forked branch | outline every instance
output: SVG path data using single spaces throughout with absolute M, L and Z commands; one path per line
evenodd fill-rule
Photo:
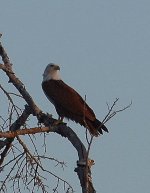
M 5 72 L 9 79 L 9 83 L 13 84 L 19 93 L 15 95 L 23 98 L 26 103 L 25 107 L 21 115 L 17 114 L 17 118 L 10 126 L 8 131 L 4 132 L 0 132 L 0 138 L 5 138 L 4 141 L 0 140 L 0 150 L 4 149 L 0 155 L 0 165 L 2 165 L 10 149 L 11 149 L 14 156 L 14 159 L 11 160 L 0 168 L 0 172 L 2 172 L 4 166 L 6 167 L 13 162 L 15 162 L 12 168 L 8 174 L 6 179 L 4 180 L 0 190 L 4 191 L 6 181 L 10 179 L 10 175 L 13 171 L 13 168 L 17 168 L 15 167 L 18 166 L 18 171 L 16 174 L 16 178 L 13 179 L 13 188 L 16 182 L 15 179 L 18 179 L 27 184 L 27 181 L 30 185 L 34 180 L 34 185 L 37 183 L 41 185 L 42 192 L 46 192 L 45 186 L 42 182 L 41 175 L 40 177 L 39 169 L 52 175 L 57 178 L 57 184 L 53 191 L 56 192 L 60 181 L 68 185 L 68 191 L 73 192 L 73 189 L 68 182 L 44 168 L 39 160 L 44 159 L 43 155 L 42 156 L 38 155 L 38 151 L 35 146 L 34 142 L 32 142 L 35 148 L 36 156 L 32 154 L 25 143 L 20 139 L 20 135 L 28 135 L 30 136 L 37 133 L 47 133 L 54 132 L 68 139 L 77 151 L 79 160 L 77 162 L 77 167 L 75 170 L 79 178 L 83 193 L 95 193 L 92 181 L 91 168 L 94 164 L 94 160 L 89 160 L 89 154 L 93 140 L 93 135 L 89 140 L 87 136 L 88 147 L 87 151 L 84 145 L 73 130 L 64 123 L 58 123 L 56 119 L 53 119 L 51 115 L 46 114 L 38 107 L 33 99 L 29 93 L 26 89 L 24 85 L 20 80 L 15 74 L 12 67 L 9 57 L 1 43 L 0 44 L 0 55 L 4 64 L 0 64 L 0 69 Z M 116 99 L 110 108 L 108 105 L 108 113 L 104 119 L 102 123 L 104 124 L 118 113 L 130 107 L 132 103 L 126 107 L 119 110 L 114 110 L 114 108 L 119 99 Z M 25 124 L 27 120 L 30 115 L 36 116 L 38 121 L 39 126 L 31 128 L 26 128 Z M 23 149 L 23 152 L 16 156 L 15 152 L 12 147 L 12 143 L 15 137 Z M 0 84 L 0 88 L 14 107 L 15 109 L 16 107 L 10 95 L 15 93 L 8 93 Z M 32 170 L 34 173 L 28 171 L 27 166 L 30 165 Z M 28 175 L 31 177 L 31 181 L 29 182 L 27 180 Z M 26 173 L 24 177 L 23 173 L 26 168 Z M 34 188 L 33 186 L 32 192 L 34 192 Z M 16 189 L 14 188 L 14 193 Z M 17 182 L 20 184 L 20 181 Z M 46 155 L 45 159 L 47 159 Z M 20 169 L 19 167 L 20 163 Z
M 53 124 L 57 121 L 50 116 L 45 114 L 44 114 L 40 108 L 36 105 L 34 101 L 30 95 L 27 91 L 24 85 L 15 74 L 13 70 L 12 69 L 12 65 L 8 56 L 6 52 L 1 43 L 0 44 L 0 55 L 4 64 L 0 64 L 0 69 L 1 69 L 5 72 L 9 79 L 9 83 L 11 83 L 14 85 L 21 95 L 26 102 L 30 110 L 31 111 L 27 113 L 26 108 L 23 113 L 11 126 L 8 132 L 0 133 L 1 137 L 7 137 L 3 142 L 1 148 L 5 147 L 4 151 L 1 154 L 1 164 L 2 164 L 7 153 L 10 148 L 15 136 L 20 141 L 18 135 L 28 133 L 26 134 L 36 133 L 40 131 L 38 130 L 44 130 L 44 132 L 48 132 L 52 131 L 57 133 L 62 136 L 67 138 L 77 150 L 79 158 L 76 171 L 79 177 L 81 185 L 83 185 L 82 188 L 84 193 L 85 193 L 85 186 L 84 179 L 86 170 L 85 169 L 86 162 L 86 157 L 87 153 L 85 148 L 83 144 L 71 128 L 67 127 L 66 124 L 57 124 L 59 125 Z M 30 114 L 32 114 L 37 117 L 37 118 L 40 123 L 45 125 L 45 127 L 41 128 L 40 127 L 32 129 L 29 132 L 29 129 L 20 130 L 21 126 L 23 126 L 27 118 Z M 25 114 L 26 114 L 25 119 L 21 121 L 20 121 L 24 115 Z M 86 191 L 86 193 L 93 193 L 90 191 Z M 90 168 L 89 169 L 89 173 L 91 173 Z M 29 158 L 32 158 L 31 154 Z M 57 181 L 60 181 L 59 177 Z M 14 168 L 16 165 L 15 163 Z M 3 92 L 5 92 L 4 89 Z

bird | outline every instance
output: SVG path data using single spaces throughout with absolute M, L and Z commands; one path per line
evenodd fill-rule
M 46 66 L 43 75 L 42 88 L 45 94 L 48 99 L 55 107 L 57 113 L 59 117 L 58 121 L 59 120 L 63 121 L 64 118 L 74 121 L 87 129 L 91 135 L 96 137 L 104 133 L 103 132 L 103 131 L 108 132 L 108 130 L 106 126 L 96 118 L 96 116 L 94 112 L 89 106 L 86 102 L 78 93 L 78 92 L 71 87 L 62 80 L 60 74 L 60 66 L 56 64 L 52 63 L 51 63 Z

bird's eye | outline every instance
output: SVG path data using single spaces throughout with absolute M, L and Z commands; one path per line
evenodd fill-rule
M 54 65 L 52 64 L 49 66 L 54 67 Z

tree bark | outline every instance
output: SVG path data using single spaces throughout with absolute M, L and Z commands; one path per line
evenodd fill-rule
M 36 104 L 30 95 L 27 91 L 24 85 L 15 74 L 13 70 L 12 69 L 12 65 L 8 56 L 0 41 L 0 55 L 2 58 L 3 64 L 0 64 L 0 69 L 1 69 L 5 72 L 9 79 L 9 82 L 13 84 L 22 96 L 26 102 L 28 106 L 28 109 L 26 105 L 26 107 L 21 116 L 11 125 L 9 129 L 12 133 L 10 135 L 8 139 L 7 137 L 4 141 L 0 141 L 0 146 L 1 150 L 4 146 L 5 148 L 3 152 L 2 151 L 0 163 L 2 164 L 10 146 L 14 139 L 14 137 L 19 135 L 19 132 L 17 132 L 25 123 L 29 115 L 31 114 L 34 116 L 36 116 L 39 122 L 44 124 L 48 129 L 48 132 L 55 132 L 63 137 L 67 138 L 71 143 L 73 146 L 77 151 L 79 160 L 77 162 L 77 167 L 75 170 L 79 178 L 83 193 L 95 193 L 95 190 L 92 183 L 91 170 L 91 164 L 88 165 L 89 161 L 87 155 L 87 151 L 84 145 L 74 131 L 69 127 L 65 124 L 55 124 L 57 120 L 52 118 L 51 116 L 44 113 L 42 111 Z M 33 127 L 33 132 L 37 133 L 34 129 L 37 129 Z M 28 130 L 27 133 L 25 134 L 28 134 Z

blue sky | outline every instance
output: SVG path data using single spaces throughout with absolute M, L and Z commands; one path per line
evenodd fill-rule
M 110 104 L 117 98 L 119 98 L 118 109 L 127 105 L 133 100 L 131 108 L 118 115 L 107 123 L 110 133 L 102 136 L 94 140 L 90 156 L 96 163 L 92 170 L 94 185 L 97 192 L 108 193 L 142 193 L 140 192 L 148 193 L 150 188 L 149 180 L 150 178 L 150 153 L 149 149 L 150 143 L 149 139 L 150 133 L 150 102 L 149 76 L 150 68 L 150 14 L 149 10 L 150 4 L 148 0 L 83 0 L 78 0 L 74 1 L 70 0 L 51 0 L 39 1 L 41 0 L 9 1 L 1 1 L 0 10 L 0 31 L 3 35 L 2 40 L 4 45 L 8 52 L 14 66 L 15 72 L 25 84 L 27 89 L 35 100 L 39 107 L 57 117 L 54 107 L 48 101 L 41 88 L 42 74 L 45 67 L 49 62 L 54 62 L 60 64 L 62 79 L 77 90 L 83 97 L 87 95 L 87 101 L 94 110 L 98 118 L 102 120 L 105 116 L 107 112 L 107 108 L 106 101 Z M 76 175 L 73 171 L 76 164 L 77 157 L 76 153 L 70 144 L 64 139 L 55 134 L 52 134 L 47 137 L 47 144 L 51 155 L 64 160 L 68 166 L 62 175 L 72 184 L 76 192 L 80 192 L 79 182 Z M 85 132 L 84 128 L 70 121 L 69 124 L 84 142 Z M 4 76 L 2 82 L 7 81 Z

